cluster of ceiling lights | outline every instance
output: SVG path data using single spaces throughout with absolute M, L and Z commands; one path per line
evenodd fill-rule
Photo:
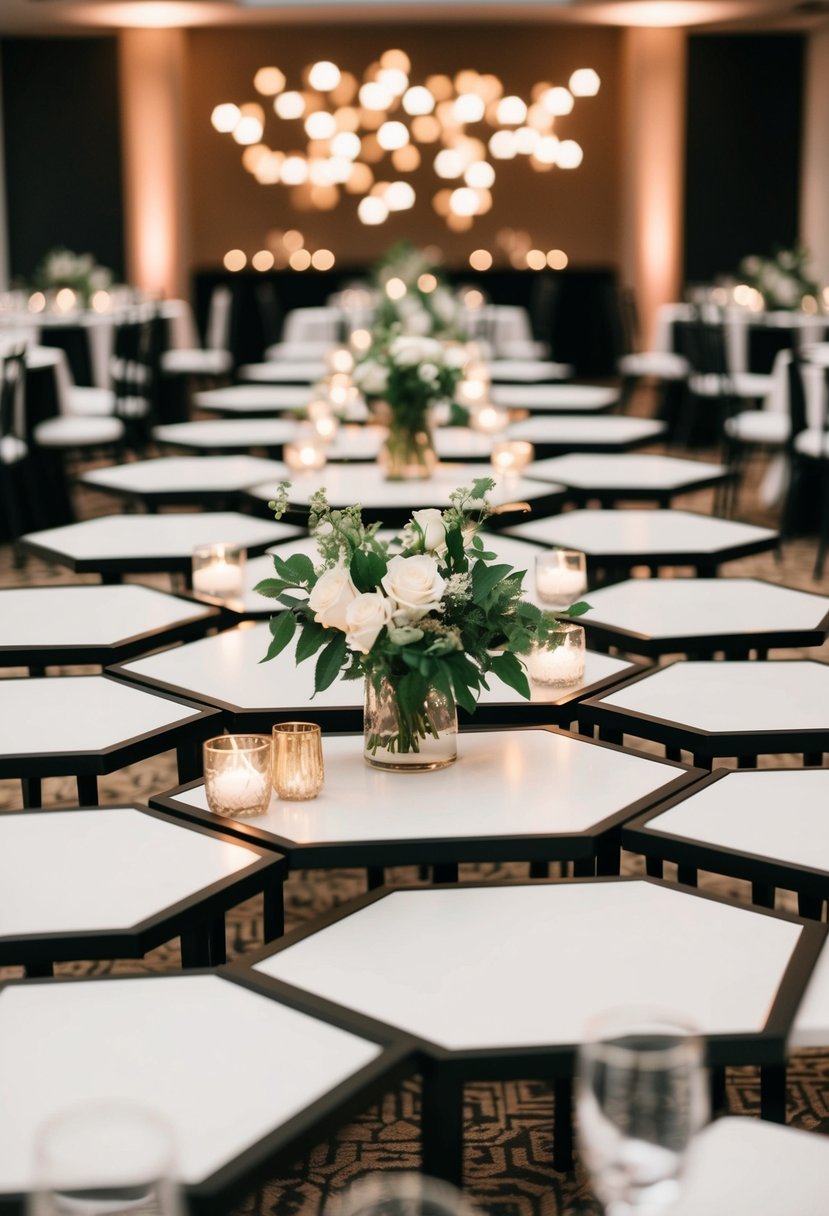
M 454 76 L 429 75 L 422 84 L 411 83 L 411 62 L 403 50 L 387 50 L 359 79 L 327 60 L 306 67 L 303 90 L 287 89 L 287 79 L 278 67 L 262 67 L 253 78 L 256 91 L 267 101 L 270 112 L 290 127 L 287 151 L 265 143 L 266 102 L 221 103 L 212 110 L 212 126 L 243 147 L 242 164 L 261 184 L 290 187 L 292 202 L 300 210 L 332 210 L 344 194 L 357 197 L 357 218 L 365 225 L 382 225 L 391 214 L 411 209 L 418 200 L 414 186 L 406 177 L 429 163 L 442 185 L 432 192 L 432 205 L 451 230 L 463 232 L 492 208 L 498 162 L 524 158 L 536 172 L 577 169 L 584 155 L 581 146 L 574 139 L 560 138 L 555 129 L 558 121 L 572 112 L 576 98 L 596 96 L 601 82 L 592 68 L 575 69 L 566 87 L 541 81 L 532 88 L 529 100 L 507 93 L 497 75 L 462 70 Z

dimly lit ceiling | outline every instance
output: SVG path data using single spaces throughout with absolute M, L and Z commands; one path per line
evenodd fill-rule
M 153 28 L 223 25 L 237 26 L 305 22 L 394 22 L 399 21 L 546 22 L 597 24 L 624 26 L 677 26 L 742 29 L 810 28 L 829 21 L 829 0 L 515 0 L 362 0 L 358 3 L 348 0 L 245 0 L 2 0 L 0 7 L 0 33 L 37 34 L 80 32 L 91 28 L 110 29 L 138 27 Z

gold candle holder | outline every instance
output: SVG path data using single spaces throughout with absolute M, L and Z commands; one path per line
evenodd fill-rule
M 321 741 L 321 728 L 316 724 L 305 722 L 285 722 L 273 725 L 273 786 L 278 798 L 286 800 L 308 800 L 316 797 L 322 788 L 324 780 L 324 765 Z
M 326 442 L 316 433 L 299 439 L 294 442 L 285 443 L 283 447 L 283 461 L 291 472 L 300 474 L 319 471 L 326 465 Z
M 270 802 L 272 781 L 272 759 L 271 740 L 265 735 L 224 735 L 207 740 L 203 746 L 205 792 L 209 808 L 214 814 L 235 818 L 255 816 L 265 812 Z

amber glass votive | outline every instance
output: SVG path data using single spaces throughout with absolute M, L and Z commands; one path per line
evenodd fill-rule
M 271 740 L 265 735 L 224 735 L 207 740 L 203 746 L 205 791 L 209 809 L 215 814 L 231 817 L 248 817 L 264 813 L 271 801 L 272 763 Z
M 318 796 L 324 781 L 324 765 L 321 740 L 321 728 L 316 724 L 304 722 L 284 722 L 273 726 L 273 787 L 278 797 L 285 800 L 307 800 Z

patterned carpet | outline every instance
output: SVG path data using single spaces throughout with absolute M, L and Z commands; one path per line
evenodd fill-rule
M 547 1085 L 518 1079 L 507 1084 L 475 1084 L 467 1087 L 465 1176 L 470 1197 L 490 1216 L 582 1216 L 599 1212 L 580 1167 L 571 1175 L 557 1175 L 552 1168 L 552 1097 Z M 237 1209 L 238 1213 L 286 1216 L 314 1216 L 324 1210 L 327 1198 L 364 1173 L 378 1169 L 413 1169 L 419 1165 L 419 1085 L 414 1078 L 311 1152 L 285 1176 L 276 1178 Z M 365 889 L 361 871 L 338 871 L 293 873 L 286 886 L 286 916 L 289 930 Z M 796 1054 L 789 1069 L 789 1118 L 794 1125 L 829 1132 L 829 1054 L 812 1052 Z M 814 539 L 788 542 L 780 561 L 768 554 L 729 564 L 723 571 L 731 575 L 754 575 L 790 586 L 829 593 L 829 575 L 818 585 L 811 580 Z M 176 783 L 174 757 L 171 752 L 101 779 L 101 803 L 142 801 Z M 60 974 L 144 973 L 168 970 L 179 965 L 178 944 L 158 949 L 143 962 L 79 963 L 59 967 Z M 228 917 L 228 956 L 237 958 L 261 944 L 261 906 L 253 899 Z M 0 546 L 0 586 L 79 581 L 65 572 L 31 559 L 23 570 L 13 569 L 9 546 Z M 757 1114 L 759 1106 L 759 1082 L 754 1069 L 734 1069 L 729 1072 L 727 1094 L 731 1113 Z M 757 506 L 756 486 L 763 467 L 750 468 L 738 515 L 757 524 L 776 522 Z M 44 804 L 72 803 L 76 798 L 72 780 L 56 779 L 44 782 Z M 525 876 L 525 866 L 462 866 L 462 878 Z M 702 887 L 748 901 L 746 884 L 703 877 Z M 0 780 L 0 810 L 21 806 L 19 784 Z M 102 497 L 79 498 L 81 516 L 107 512 L 109 505 Z M 710 511 L 711 492 L 700 492 L 675 505 Z M 393 883 L 410 886 L 419 880 L 415 870 L 401 869 L 393 872 Z M 641 873 L 639 858 L 624 855 L 623 873 Z M 807 654 L 829 661 L 829 645 Z M 792 757 L 768 757 L 767 763 L 792 764 Z M 0 978 L 15 978 L 19 971 L 0 968 Z M 779 897 L 778 906 L 795 910 L 791 900 Z M 165 578 L 146 580 L 167 587 Z M 1 672 L 7 676 L 22 674 L 14 669 Z

